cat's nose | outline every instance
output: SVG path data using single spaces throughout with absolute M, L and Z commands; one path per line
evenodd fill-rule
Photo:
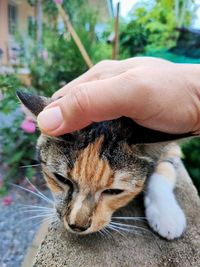
M 77 232 L 81 232 L 85 231 L 89 228 L 91 224 L 87 224 L 86 226 L 81 226 L 74 224 L 69 224 L 69 226 L 73 231 Z

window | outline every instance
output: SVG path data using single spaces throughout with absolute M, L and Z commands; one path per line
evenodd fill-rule
M 36 33 L 36 22 L 34 17 L 30 16 L 28 18 L 28 35 L 33 38 L 35 37 Z
M 8 20 L 9 32 L 10 34 L 14 34 L 16 33 L 17 25 L 17 6 L 13 4 L 8 4 Z

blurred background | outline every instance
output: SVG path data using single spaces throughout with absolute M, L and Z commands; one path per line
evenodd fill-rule
M 28 227 L 28 223 L 20 223 L 25 235 L 19 241 L 16 229 L 12 225 L 23 215 L 8 216 L 16 211 L 19 200 L 23 202 L 37 203 L 41 201 L 21 192 L 17 193 L 10 184 L 14 183 L 33 192 L 36 190 L 28 183 L 25 177 L 27 177 L 42 190 L 45 190 L 35 154 L 35 143 L 39 133 L 33 120 L 20 104 L 15 95 L 16 90 L 20 88 L 39 94 L 49 96 L 58 89 L 84 72 L 93 65 L 104 59 L 123 59 L 136 56 L 151 56 L 164 58 L 178 63 L 200 63 L 200 0 L 97 0 L 0 0 L 0 202 L 0 225 L 1 239 L 7 242 L 0 245 L 0 266 L 20 266 L 25 252 L 32 239 L 35 229 L 30 218 L 30 230 L 23 230 Z M 196 138 L 182 144 L 183 160 L 200 194 L 200 139 Z M 6 219 L 9 216 L 11 222 L 9 228 Z M 17 243 L 13 245 L 13 234 Z M 9 248 L 6 255 L 4 246 Z

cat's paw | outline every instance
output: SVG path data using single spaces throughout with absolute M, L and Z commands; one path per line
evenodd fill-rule
M 145 199 L 145 207 L 146 217 L 149 223 L 149 224 L 153 229 L 156 232 L 163 237 L 169 240 L 171 240 L 177 238 L 181 236 L 185 230 L 186 226 L 186 219 L 184 214 L 182 210 L 179 206 L 175 199 L 176 198 L 171 197 L 171 199 L 163 198 L 155 200 L 148 196 L 146 196 Z

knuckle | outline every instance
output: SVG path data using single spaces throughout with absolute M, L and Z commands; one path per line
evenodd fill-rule
M 110 60 L 104 59 L 106 60 L 103 60 L 97 63 L 91 70 L 91 75 L 93 80 L 97 80 L 100 79 L 105 76 L 105 71 L 106 73 L 107 75 L 107 69 L 109 72 L 110 68 L 114 67 L 113 66 L 113 63 L 119 62 L 116 60 Z
M 97 64 L 96 66 L 104 66 L 110 63 L 111 60 L 104 59 L 106 60 L 102 60 L 98 63 Z
M 95 65 L 94 68 L 99 69 L 101 69 L 109 66 L 113 64 L 113 62 L 116 62 L 116 60 L 111 60 L 106 59 L 102 60 Z
M 142 92 L 145 93 L 145 92 L 147 93 L 151 92 L 153 90 L 152 83 L 152 77 L 149 77 L 149 70 L 145 67 L 141 67 L 139 68 L 131 69 L 124 73 L 123 78 L 126 82 L 130 82 L 134 84 L 134 88 L 140 90 L 144 91 Z
M 74 94 L 73 93 L 73 98 L 74 106 L 76 107 L 76 111 L 79 113 L 85 113 L 86 109 L 88 105 L 88 99 L 86 91 L 86 88 L 79 85 L 78 85 Z

